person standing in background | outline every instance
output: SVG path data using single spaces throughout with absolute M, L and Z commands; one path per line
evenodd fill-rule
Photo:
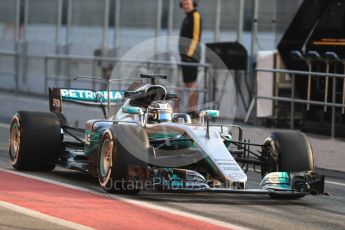
M 197 4 L 192 0 L 180 0 L 180 6 L 186 15 L 183 21 L 180 32 L 179 47 L 179 51 L 181 58 L 181 62 L 194 63 L 199 63 L 200 59 L 200 44 L 202 28 L 202 22 L 200 13 L 196 10 Z M 198 68 L 197 66 L 190 66 L 182 65 L 183 81 L 186 87 L 190 90 L 189 96 L 188 107 L 189 105 L 188 113 L 193 118 L 197 118 L 197 113 L 198 93 L 194 90 L 198 88 L 197 82 Z

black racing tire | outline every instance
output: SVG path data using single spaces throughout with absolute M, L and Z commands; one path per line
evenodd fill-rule
M 100 186 L 106 191 L 110 193 L 125 194 L 131 195 L 139 193 L 141 188 L 137 188 L 134 181 L 129 181 L 127 176 L 128 172 L 128 165 L 133 164 L 138 165 L 142 165 L 142 162 L 140 161 L 127 151 L 121 144 L 116 136 L 113 126 L 113 128 L 105 131 L 100 142 L 97 166 L 98 176 Z M 137 127 L 131 127 L 121 126 L 121 130 L 129 130 Z
M 54 169 L 60 151 L 61 137 L 61 127 L 57 116 L 53 113 L 40 112 L 20 111 L 13 116 L 10 128 L 10 141 L 9 152 L 11 165 L 17 170 L 42 171 L 50 171 Z
M 265 141 L 264 146 L 270 146 L 273 154 L 277 160 L 272 160 L 270 165 L 268 168 L 262 169 L 262 176 L 268 173 L 273 172 L 299 172 L 314 171 L 314 160 L 312 148 L 310 143 L 306 135 L 300 132 L 296 131 L 281 131 L 272 133 L 269 136 Z M 305 196 L 304 194 L 270 194 L 271 197 L 277 199 L 297 199 L 301 198 Z

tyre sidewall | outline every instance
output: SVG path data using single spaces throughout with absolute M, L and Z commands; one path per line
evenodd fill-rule
M 113 127 L 105 131 L 102 137 L 99 147 L 98 159 L 97 164 L 97 169 L 99 182 L 102 188 L 108 192 L 112 193 L 129 194 L 136 194 L 141 190 L 134 188 L 136 189 L 128 189 L 128 176 L 127 178 L 128 170 L 128 166 L 133 163 L 134 164 L 138 163 L 130 153 L 128 153 L 118 140 L 115 134 Z M 100 167 L 101 167 L 102 147 L 105 141 L 112 141 L 112 165 L 110 171 L 107 172 L 105 176 L 102 175 Z
M 12 134 L 12 129 L 14 125 L 18 125 L 20 133 L 20 145 L 17 160 L 15 161 L 11 160 L 11 164 L 15 169 L 20 170 L 49 171 L 54 168 L 60 151 L 61 143 L 61 127 L 56 115 L 52 113 L 21 111 L 16 113 L 12 119 L 10 133 L 10 138 Z M 11 141 L 10 139 L 9 153 L 11 159 L 13 155 L 11 151 Z

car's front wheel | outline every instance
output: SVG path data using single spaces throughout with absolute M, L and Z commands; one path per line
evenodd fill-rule
M 267 152 L 269 152 L 270 159 L 270 163 L 265 166 L 261 167 L 262 177 L 271 172 L 305 172 L 314 170 L 314 163 L 313 152 L 309 141 L 305 134 L 300 132 L 292 131 L 283 131 L 271 133 L 264 143 Z M 271 197 L 285 199 L 296 199 L 306 196 L 303 194 L 270 194 Z
M 100 144 L 99 148 L 98 161 L 98 175 L 99 183 L 103 189 L 110 193 L 131 194 L 137 194 L 140 190 L 135 187 L 134 181 L 127 181 L 127 175 L 128 167 L 129 163 L 126 156 L 127 153 L 110 130 L 107 130 L 103 135 Z

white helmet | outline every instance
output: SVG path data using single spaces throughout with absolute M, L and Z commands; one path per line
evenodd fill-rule
M 168 122 L 172 120 L 172 108 L 168 102 L 164 101 L 155 101 L 157 102 L 152 102 L 150 106 L 147 108 L 148 120 L 151 123 L 155 123 Z

